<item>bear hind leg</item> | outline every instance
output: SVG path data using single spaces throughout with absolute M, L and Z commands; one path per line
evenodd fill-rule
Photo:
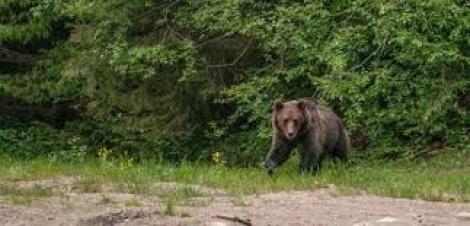
M 336 144 L 333 148 L 331 154 L 332 152 L 332 156 L 344 162 L 346 162 L 348 158 L 348 154 L 350 147 L 349 139 L 345 131 L 342 131 Z

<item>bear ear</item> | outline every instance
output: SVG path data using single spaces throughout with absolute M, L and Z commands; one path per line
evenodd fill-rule
M 272 110 L 274 111 L 278 111 L 282 109 L 283 108 L 283 104 L 280 100 L 276 100 L 273 105 Z
M 302 100 L 298 102 L 297 105 L 299 109 L 304 110 L 306 109 L 306 105 L 307 105 L 305 101 L 303 100 Z
M 304 98 L 300 101 L 303 102 L 304 102 L 306 108 L 316 108 L 317 104 L 316 106 L 315 100 L 311 97 L 306 97 L 308 98 Z

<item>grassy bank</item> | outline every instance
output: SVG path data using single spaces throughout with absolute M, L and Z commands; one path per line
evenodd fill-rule
M 155 182 L 173 182 L 204 185 L 210 187 L 223 189 L 230 194 L 236 195 L 285 190 L 305 190 L 328 186 L 333 183 L 342 194 L 366 193 L 384 196 L 463 202 L 470 202 L 470 156 L 468 152 L 452 152 L 427 160 L 391 162 L 379 161 L 356 161 L 346 164 L 334 164 L 328 161 L 316 176 L 298 174 L 294 159 L 280 169 L 274 178 L 269 178 L 261 168 L 229 168 L 222 166 L 217 166 L 186 164 L 175 166 L 149 162 L 129 164 L 91 159 L 85 161 L 73 162 L 51 161 L 47 159 L 38 159 L 30 161 L 19 160 L 4 156 L 0 158 L 0 181 L 7 182 L 37 180 L 70 176 L 79 178 L 77 182 L 84 192 L 99 192 L 103 185 L 114 184 L 122 192 L 149 194 L 156 191 L 150 189 Z M 183 195 L 196 192 L 188 189 L 179 191 Z

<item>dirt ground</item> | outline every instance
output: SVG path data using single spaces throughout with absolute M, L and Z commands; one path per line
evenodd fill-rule
M 14 205 L 8 202 L 8 197 L 0 197 L 0 225 L 131 225 L 199 225 L 218 226 L 241 225 L 272 225 L 350 225 L 357 226 L 392 225 L 470 225 L 470 203 L 448 203 L 378 197 L 369 195 L 349 196 L 339 196 L 333 187 L 308 191 L 289 191 L 273 193 L 267 193 L 238 197 L 225 196 L 219 192 L 208 192 L 209 196 L 190 198 L 175 206 L 172 214 L 168 212 L 164 202 L 157 196 L 104 192 L 96 193 L 75 193 L 70 182 L 69 186 L 61 186 L 68 192 L 59 196 L 43 198 L 26 205 Z M 43 181 L 35 183 L 29 182 L 18 187 L 53 183 L 50 181 Z M 129 205 L 130 200 L 137 205 Z M 236 223 L 239 219 L 244 223 Z

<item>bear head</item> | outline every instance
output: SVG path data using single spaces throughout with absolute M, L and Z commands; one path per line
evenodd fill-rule
M 272 111 L 273 122 L 279 134 L 289 140 L 294 140 L 302 131 L 305 127 L 308 122 L 308 119 L 306 109 L 307 106 L 305 101 L 301 100 L 301 101 L 294 100 L 286 102 L 276 101 L 273 106 L 273 113 Z

